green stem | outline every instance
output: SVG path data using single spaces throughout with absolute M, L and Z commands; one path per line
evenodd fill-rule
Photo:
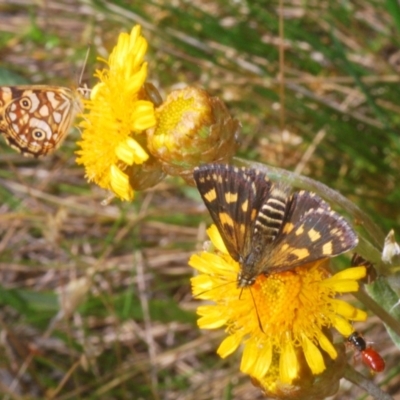
M 393 397 L 383 391 L 369 379 L 368 379 L 348 365 L 344 369 L 344 378 L 355 384 L 360 387 L 367 391 L 375 400 L 393 400 Z
M 362 290 L 358 290 L 360 291 L 353 293 L 354 296 L 376 315 L 378 316 L 381 321 L 393 330 L 396 334 L 400 336 L 400 322 L 394 318 L 372 298 L 366 293 Z

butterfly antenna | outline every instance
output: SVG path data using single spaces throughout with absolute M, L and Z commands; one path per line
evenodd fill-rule
M 89 44 L 87 49 L 84 61 L 79 78 L 78 83 L 79 88 L 82 85 L 83 75 L 86 68 L 89 56 L 91 49 L 91 45 Z
M 254 296 L 252 292 L 250 285 L 248 288 L 250 291 L 250 292 L 255 309 L 257 317 L 259 327 L 262 332 L 265 333 L 262 327 L 262 325 L 260 317 L 258 311 L 257 305 L 255 301 Z M 239 301 L 240 300 L 244 289 L 244 287 L 242 287 L 239 297 Z
M 265 334 L 264 330 L 263 329 L 259 313 L 258 312 L 257 304 L 256 304 L 253 293 L 252 292 L 251 287 L 249 287 L 250 293 L 252 298 L 256 313 L 259 326 L 260 330 Z
M 285 104 L 285 51 L 284 38 L 285 40 L 284 31 L 284 20 L 283 1 L 279 0 L 279 36 L 280 40 L 279 49 L 279 100 L 280 104 L 279 117 L 279 121 L 281 136 L 280 134 L 281 142 L 281 148 L 278 154 L 280 163 L 285 160 L 285 139 L 283 134 L 286 127 Z
M 219 285 L 214 287 L 211 289 L 206 290 L 197 294 L 193 297 L 195 298 L 216 289 L 218 289 L 225 286 L 229 284 L 235 283 L 236 285 L 236 281 L 227 281 L 229 282 L 225 282 Z

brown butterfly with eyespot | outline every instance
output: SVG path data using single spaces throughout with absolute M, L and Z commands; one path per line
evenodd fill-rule
M 28 85 L 24 86 L 0 86 L 0 132 L 10 146 L 25 156 L 41 157 L 53 152 L 61 145 L 72 125 L 78 112 L 82 110 L 81 98 L 78 92 L 65 87 L 41 85 Z

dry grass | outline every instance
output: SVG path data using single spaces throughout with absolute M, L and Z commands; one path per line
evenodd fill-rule
M 239 357 L 233 356 L 223 361 L 214 354 L 224 332 L 200 332 L 196 325 L 195 310 L 198 303 L 191 298 L 189 278 L 193 274 L 186 261 L 205 239 L 205 210 L 194 190 L 171 178 L 151 190 L 139 194 L 131 205 L 114 201 L 106 206 L 100 205 L 106 194 L 84 180 L 82 169 L 75 164 L 74 153 L 79 132 L 72 132 L 58 153 L 40 161 L 23 158 L 0 142 L 0 391 L 5 399 L 146 399 L 183 400 L 222 399 L 255 400 L 263 397 L 244 375 L 238 373 Z M 106 56 L 121 30 L 129 30 L 134 23 L 141 23 L 150 45 L 149 61 L 152 81 L 166 91 L 177 82 L 195 83 L 224 98 L 243 125 L 242 155 L 311 175 L 344 192 L 384 226 L 399 224 L 397 186 L 399 161 L 395 147 L 400 103 L 392 93 L 400 78 L 392 40 L 376 43 L 376 53 L 366 46 L 360 32 L 384 32 L 391 17 L 373 3 L 353 5 L 357 11 L 348 25 L 334 25 L 319 16 L 329 5 L 315 1 L 305 9 L 294 2 L 286 5 L 288 24 L 304 17 L 304 36 L 295 41 L 287 38 L 286 102 L 284 127 L 278 110 L 279 98 L 278 61 L 275 53 L 265 56 L 265 48 L 246 50 L 251 41 L 229 40 L 233 19 L 243 20 L 239 5 L 235 10 L 223 2 L 200 2 L 195 10 L 185 3 L 167 5 L 162 3 L 132 5 L 98 1 L 47 1 L 36 4 L 3 0 L 0 6 L 2 84 L 16 84 L 23 81 L 76 87 L 88 44 L 92 48 L 83 81 L 91 84 L 96 55 Z M 399 400 L 398 349 L 392 344 L 378 318 L 372 317 L 367 324 L 357 324 L 386 359 L 389 372 L 373 378 L 377 382 L 388 380 L 384 387 Z M 363 66 L 372 73 L 360 78 L 369 91 L 356 84 L 350 66 L 346 75 L 321 48 L 312 49 L 313 21 L 328 37 L 331 29 L 349 51 L 353 69 Z M 278 49 L 280 42 L 276 32 L 257 21 L 255 31 L 263 44 Z M 221 31 L 206 37 L 204 13 L 218 13 L 227 12 L 221 20 Z M 362 395 L 362 390 L 344 382 L 336 399 L 354 399 Z M 314 57 L 326 57 L 322 73 L 306 63 Z M 375 114 L 369 98 L 372 92 L 374 97 L 381 113 Z M 353 132 L 364 132 L 363 145 L 357 150 L 360 140 Z M 360 27 L 351 35 L 351 28 L 364 23 L 367 28 Z M 276 10 L 276 3 L 270 2 L 271 16 Z M 304 65 L 295 64 L 296 58 L 304 58 Z M 379 133 L 382 141 L 371 141 Z M 188 28 L 182 16 L 186 11 Z M 355 128 L 348 132 L 346 123 Z M 386 92 L 379 97 L 379 87 Z

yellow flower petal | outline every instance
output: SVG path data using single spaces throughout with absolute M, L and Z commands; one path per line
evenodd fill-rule
M 333 291 L 340 293 L 354 292 L 358 291 L 359 287 L 359 286 L 358 282 L 350 280 L 349 280 L 328 279 L 322 284 L 328 287 Z
M 197 275 L 199 276 L 192 277 L 191 280 L 193 291 L 194 296 L 201 299 L 213 299 L 214 295 L 209 292 L 213 289 L 214 285 L 214 282 L 209 279 L 205 278 L 204 275 Z M 193 259 L 196 256 L 192 256 Z
M 215 329 L 221 327 L 228 322 L 223 317 L 223 315 L 221 315 L 221 311 L 213 307 L 209 307 L 205 306 L 198 310 L 198 314 L 203 316 L 198 320 L 198 326 L 202 329 Z
M 222 358 L 225 358 L 236 350 L 240 344 L 242 339 L 242 336 L 238 334 L 233 334 L 224 339 L 217 350 L 217 354 Z
M 218 230 L 218 229 L 215 224 L 213 224 L 207 229 L 207 233 L 216 249 L 225 254 L 228 254 L 226 247 Z
M 130 187 L 129 180 L 128 176 L 121 171 L 117 166 L 111 164 L 110 171 L 110 178 L 111 176 L 110 184 L 111 188 L 118 197 L 125 200 L 132 200 L 134 195 L 132 188 Z
M 346 279 L 353 280 L 358 280 L 364 278 L 366 275 L 366 269 L 363 265 L 358 267 L 354 267 L 345 269 L 335 274 L 332 278 L 332 279 L 343 280 L 348 280 Z
M 243 353 L 241 363 L 240 370 L 244 373 L 249 373 L 254 367 L 254 365 L 258 357 L 259 351 L 259 347 L 257 341 L 253 339 L 251 339 L 246 342 Z
M 199 271 L 204 273 L 217 274 L 225 273 L 230 279 L 235 280 L 236 276 L 235 272 L 237 272 L 235 268 L 233 262 L 232 264 L 228 262 L 223 258 L 218 255 L 206 252 L 202 252 L 201 256 L 197 255 L 193 255 L 189 261 L 189 265 L 193 267 Z
M 365 311 L 358 309 L 356 309 L 356 312 L 351 319 L 353 321 L 358 321 L 362 322 L 367 320 L 368 315 Z
M 248 373 L 255 377 L 263 377 L 268 371 L 271 365 L 272 361 L 272 346 L 271 342 L 266 342 L 261 345 L 256 341 L 249 340 L 246 344 L 243 354 L 240 370 L 245 373 Z
M 334 299 L 333 301 L 332 299 L 332 304 L 334 307 L 336 313 L 350 320 L 355 320 L 355 318 L 359 318 L 362 314 L 366 314 L 363 311 L 356 308 L 350 304 L 342 300 L 338 299 Z
M 285 340 L 281 350 L 280 365 L 280 378 L 283 383 L 291 383 L 298 376 L 299 366 L 298 360 L 295 351 L 293 344 L 291 340 Z
M 133 75 L 131 76 L 127 76 L 125 81 L 124 84 L 126 85 L 125 88 L 127 94 L 133 97 L 137 94 L 143 85 L 146 79 L 147 75 L 147 63 L 144 63 L 140 69 Z M 153 104 L 151 103 L 150 102 L 149 106 Z
M 353 326 L 345 319 L 337 315 L 334 320 L 333 325 L 338 332 L 345 337 L 348 337 L 354 330 Z
M 337 352 L 335 348 L 331 342 L 324 334 L 320 333 L 318 340 L 320 347 L 329 355 L 331 359 L 336 359 L 337 357 Z
M 137 101 L 132 111 L 131 118 L 133 122 L 132 126 L 132 130 L 140 132 L 145 130 L 155 125 L 156 121 L 154 113 L 154 105 L 147 101 Z
M 128 165 L 133 165 L 133 163 L 140 164 L 146 161 L 149 157 L 147 153 L 144 150 L 135 140 L 131 138 L 127 138 L 124 142 L 120 142 L 116 148 L 115 153 L 118 159 L 124 162 Z
M 318 374 L 322 373 L 325 369 L 325 364 L 321 352 L 318 348 L 307 336 L 303 335 L 302 346 L 306 360 L 313 374 Z

